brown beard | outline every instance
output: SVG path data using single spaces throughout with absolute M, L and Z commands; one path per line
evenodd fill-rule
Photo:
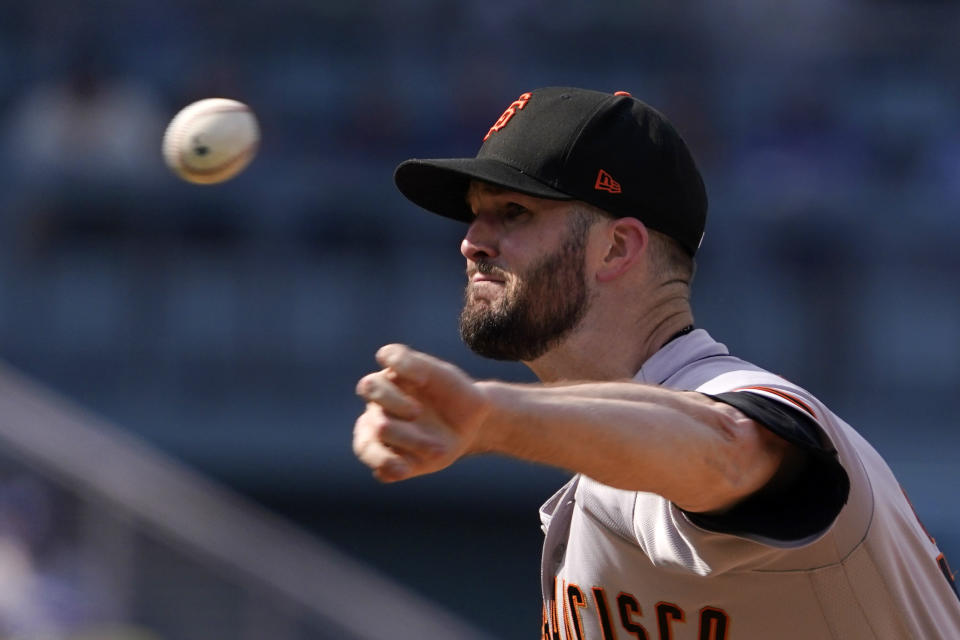
M 561 247 L 529 268 L 514 290 L 507 289 L 502 299 L 497 304 L 488 304 L 472 300 L 469 285 L 466 290 L 464 307 L 460 315 L 459 326 L 461 338 L 473 352 L 484 357 L 500 360 L 529 362 L 535 360 L 560 343 L 582 320 L 589 306 L 589 301 L 584 268 L 588 224 L 585 218 L 575 215 Z M 477 268 L 482 274 L 496 269 L 481 261 Z

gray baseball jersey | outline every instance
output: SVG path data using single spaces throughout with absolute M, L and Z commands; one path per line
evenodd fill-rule
M 822 529 L 798 539 L 780 540 L 749 532 L 721 533 L 694 523 L 695 519 L 659 495 L 610 488 L 582 475 L 577 475 L 540 508 L 545 537 L 542 565 L 545 640 L 593 640 L 738 640 L 960 638 L 960 604 L 949 568 L 936 545 L 922 527 L 889 467 L 865 440 L 806 391 L 781 378 L 734 357 L 701 329 L 672 341 L 648 360 L 635 377 L 636 381 L 715 395 L 727 392 L 754 393 L 803 411 L 814 419 L 824 448 L 838 459 L 850 482 L 846 502 Z

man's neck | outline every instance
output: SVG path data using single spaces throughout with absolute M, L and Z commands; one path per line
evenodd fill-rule
M 668 342 L 693 329 L 693 318 L 688 305 L 648 318 L 645 324 L 649 329 L 638 332 L 636 326 L 625 328 L 596 324 L 592 330 L 582 326 L 555 348 L 535 361 L 524 363 L 544 382 L 554 382 L 580 380 L 620 380 L 632 378 L 646 361 Z

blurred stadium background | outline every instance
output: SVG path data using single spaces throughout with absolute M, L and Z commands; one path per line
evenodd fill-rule
M 953 486 L 959 442 L 956 403 L 960 390 L 960 74 L 960 6 L 946 1 L 635 2 L 372 0 L 247 2 L 108 0 L 93 3 L 35 0 L 4 3 L 0 16 L 0 357 L 7 362 L 0 386 L 0 636 L 62 638 L 280 638 L 469 637 L 468 628 L 500 638 L 532 637 L 540 623 L 537 507 L 564 477 L 558 472 L 498 459 L 473 459 L 441 475 L 387 488 L 375 483 L 350 453 L 356 379 L 374 368 L 373 353 L 383 342 L 402 341 L 449 359 L 476 375 L 531 380 L 524 368 L 481 361 L 460 346 L 455 327 L 463 282 L 459 224 L 416 211 L 392 187 L 392 169 L 405 158 L 473 155 L 490 123 L 521 91 L 551 84 L 629 91 L 665 112 L 687 138 L 704 171 L 712 207 L 694 291 L 697 322 L 738 353 L 809 387 L 871 440 L 892 464 L 932 535 L 960 563 L 960 518 Z M 182 105 L 210 95 L 241 99 L 256 109 L 264 136 L 259 156 L 242 176 L 219 187 L 179 183 L 161 164 L 160 141 L 166 122 Z M 440 633 L 408 625 L 417 616 L 452 625 Z M 353 593 L 341 576 L 360 576 Z

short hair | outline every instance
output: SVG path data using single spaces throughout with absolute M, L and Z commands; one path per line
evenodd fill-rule
M 665 281 L 679 281 L 690 287 L 696 270 L 696 264 L 694 258 L 678 241 L 663 233 L 647 227 L 650 239 L 651 261 L 658 275 Z M 619 217 L 589 203 L 577 201 L 580 225 L 592 223 L 600 219 L 614 219 Z
M 696 263 L 694 257 L 674 239 L 661 232 L 648 228 L 651 248 L 651 260 L 657 272 L 664 281 L 680 281 L 689 287 L 692 283 L 696 269 Z
M 572 209 L 571 226 L 575 232 L 582 235 L 586 233 L 592 225 L 600 221 L 613 219 L 615 217 L 604 210 L 583 201 L 575 201 L 576 206 Z

